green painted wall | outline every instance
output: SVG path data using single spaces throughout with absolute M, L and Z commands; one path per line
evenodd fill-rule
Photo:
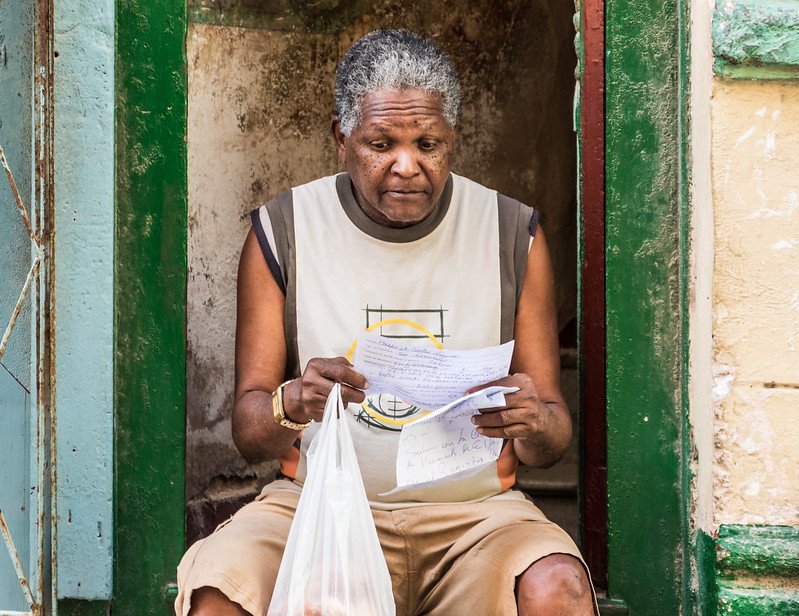
M 716 605 L 719 614 L 730 614 L 734 616 L 764 616 L 768 615 L 793 616 L 799 615 L 799 528 L 787 526 L 743 525 L 722 525 L 715 541 L 717 586 Z
M 726 616 L 799 616 L 799 592 L 792 590 L 761 588 L 749 588 L 737 586 L 730 587 L 721 582 L 719 589 L 717 613 Z
M 790 0 L 735 0 L 731 2 L 717 2 L 714 10 L 712 34 L 715 59 L 714 68 L 716 74 L 724 77 L 750 79 L 799 79 L 799 4 Z
M 186 26 L 186 7 L 180 0 L 163 0 L 145 3 L 119 0 L 116 6 L 116 192 L 115 343 L 115 555 L 113 612 L 120 615 L 169 613 L 164 594 L 184 550 L 185 334 L 186 234 L 186 73 L 184 49 Z
M 178 0 L 163 0 L 141 4 L 131 0 L 121 0 L 115 4 L 114 111 L 114 366 L 114 538 L 113 593 L 111 601 L 60 600 L 59 614 L 71 616 L 171 614 L 176 567 L 185 549 L 185 326 L 186 246 L 186 71 L 185 60 L 186 6 Z
M 683 164 L 681 147 L 683 113 L 681 12 L 684 7 L 675 0 L 608 0 L 606 7 L 606 240 L 609 571 L 609 593 L 627 603 L 631 615 L 679 614 L 686 599 L 683 566 L 686 516 L 682 451 L 684 404 L 683 388 L 684 338 L 683 328 L 682 237 Z
M 709 616 L 716 613 L 717 589 L 717 581 L 715 573 L 715 564 L 716 546 L 714 538 L 703 530 L 697 530 L 692 542 L 691 542 L 695 566 L 695 583 L 690 589 L 693 593 L 692 601 L 693 605 L 693 611 L 686 610 L 687 613 Z
M 720 577 L 732 579 L 738 576 L 758 577 L 763 576 L 781 577 L 794 580 L 799 586 L 799 528 L 787 526 L 745 525 L 724 525 L 719 529 L 717 541 L 717 569 Z

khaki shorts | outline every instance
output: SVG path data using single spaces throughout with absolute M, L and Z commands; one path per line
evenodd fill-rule
M 398 616 L 421 614 L 448 616 L 462 613 L 465 605 L 469 613 L 485 616 L 516 615 L 515 583 L 518 576 L 540 558 L 554 554 L 568 554 L 582 560 L 578 549 L 567 533 L 545 518 L 542 512 L 518 493 L 506 494 L 480 503 L 427 505 L 386 511 L 372 509 L 379 537 L 391 574 Z M 176 615 L 185 616 L 189 613 L 191 592 L 205 586 L 215 587 L 254 616 L 266 616 L 284 547 L 299 498 L 298 488 L 291 482 L 280 480 L 266 486 L 257 499 L 244 507 L 208 537 L 192 545 L 178 567 L 179 593 L 175 603 Z

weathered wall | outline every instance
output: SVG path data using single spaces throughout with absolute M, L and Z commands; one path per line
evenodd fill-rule
M 58 25 L 53 38 L 58 55 L 55 85 L 54 175 L 56 244 L 55 293 L 55 373 L 57 385 L 55 393 L 58 484 L 56 496 L 57 526 L 58 596 L 62 598 L 110 599 L 112 591 L 113 533 L 113 449 L 114 409 L 113 405 L 114 237 L 114 5 L 107 0 L 83 0 L 58 5 L 54 18 Z
M 799 176 L 796 172 L 796 158 L 799 147 L 799 84 L 789 82 L 715 81 L 712 103 L 712 162 L 715 250 L 713 304 L 714 326 L 715 474 L 714 488 L 716 524 L 742 523 L 799 524 L 799 381 Z
M 230 483 L 227 478 L 266 476 L 271 466 L 248 467 L 231 446 L 229 420 L 232 405 L 236 267 L 240 247 L 249 225 L 248 212 L 282 189 L 339 170 L 328 131 L 335 63 L 347 47 L 363 34 L 379 26 L 405 27 L 431 34 L 452 54 L 464 80 L 464 113 L 455 170 L 540 208 L 550 240 L 558 279 L 560 323 L 566 323 L 575 313 L 575 139 L 571 127 L 574 57 L 571 3 L 538 1 L 468 2 L 462 0 L 406 2 L 385 1 L 359 3 L 370 7 L 347 23 L 295 27 L 271 15 L 247 18 L 265 28 L 246 28 L 194 23 L 188 35 L 189 86 L 189 162 L 188 399 L 187 485 L 189 497 Z
M 794 161 L 799 145 L 799 44 L 799 5 L 778 0 L 701 0 L 691 3 L 691 126 L 690 395 L 692 462 L 693 582 L 699 613 L 760 614 L 796 614 L 799 602 L 799 476 L 796 472 L 799 407 L 799 255 L 799 190 Z
M 31 399 L 32 359 L 31 295 L 27 296 L 0 361 L 0 449 L 3 469 L 0 478 L 0 506 L 27 572 L 36 561 L 35 493 L 29 488 L 36 483 L 36 468 L 30 453 L 31 446 L 35 447 L 36 429 L 31 420 L 35 413 L 36 398 Z M 34 190 L 31 179 L 34 162 L 32 149 L 31 112 L 33 88 L 33 35 L 34 13 L 32 3 L 11 0 L 0 4 L 0 143 L 20 194 L 29 212 L 34 201 Z M 31 241 L 14 202 L 14 196 L 4 170 L 0 171 L 0 296 L 0 340 L 4 334 L 31 266 Z M 22 610 L 28 607 L 21 589 L 17 583 L 13 564 L 2 541 L 0 545 L 0 610 Z

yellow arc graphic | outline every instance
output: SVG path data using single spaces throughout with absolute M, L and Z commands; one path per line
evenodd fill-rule
M 382 320 L 371 325 L 364 330 L 367 332 L 371 332 L 380 327 L 386 325 L 405 325 L 417 330 L 426 335 L 440 351 L 445 348 L 432 332 L 420 324 L 404 319 L 396 318 Z M 345 357 L 350 362 L 357 346 L 358 340 L 356 339 L 349 348 Z
M 432 332 L 420 324 L 404 319 L 398 318 L 382 320 L 371 325 L 364 330 L 367 332 L 371 332 L 380 327 L 387 325 L 405 325 L 419 331 L 427 336 L 439 350 L 444 350 L 443 344 L 438 340 Z M 361 405 L 362 409 L 372 418 L 384 424 L 401 426 L 412 422 L 430 413 L 430 411 L 424 411 L 411 419 L 401 420 L 394 419 L 378 414 L 368 406 L 367 401 L 364 401 Z M 347 361 L 351 361 L 352 357 L 357 346 L 358 340 L 356 339 L 347 352 L 346 357 Z

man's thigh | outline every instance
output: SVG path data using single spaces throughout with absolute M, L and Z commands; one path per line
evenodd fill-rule
M 418 604 L 410 613 L 443 616 L 459 613 L 468 605 L 470 613 L 492 616 L 509 616 L 517 614 L 515 588 L 518 577 L 533 563 L 551 554 L 568 554 L 582 561 L 579 550 L 567 533 L 550 521 L 533 504 L 520 497 L 493 499 L 482 503 L 424 508 L 412 513 L 406 528 L 413 537 L 413 549 L 417 570 Z
M 472 613 L 486 616 L 516 614 L 514 586 L 516 579 L 530 564 L 549 554 L 562 553 L 581 558 L 578 549 L 564 531 L 552 523 L 528 501 L 513 498 L 492 500 L 484 503 L 424 506 L 394 511 L 373 511 L 380 541 L 390 569 L 398 616 L 425 614 L 446 616 L 460 612 L 467 605 Z M 255 616 L 266 613 L 299 497 L 299 491 L 279 489 L 280 481 L 265 489 L 256 501 L 245 506 L 207 538 L 196 543 L 188 550 L 178 568 L 179 593 L 175 603 L 176 615 L 186 616 L 190 608 L 191 592 L 204 586 L 215 587 Z
M 189 611 L 192 592 L 205 586 L 216 588 L 253 615 L 266 614 L 288 535 L 300 494 L 293 490 L 283 490 L 267 487 L 255 501 L 244 506 L 229 520 L 220 525 L 212 535 L 193 544 L 184 556 L 178 568 L 178 581 L 179 593 L 174 605 L 177 616 L 186 616 Z

